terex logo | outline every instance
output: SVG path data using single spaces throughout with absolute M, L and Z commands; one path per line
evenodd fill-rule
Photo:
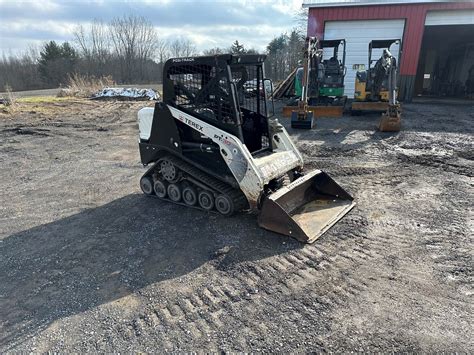
M 203 131 L 203 126 L 202 126 L 195 122 L 181 115 L 179 115 L 178 118 L 179 120 L 192 127 L 199 131 Z

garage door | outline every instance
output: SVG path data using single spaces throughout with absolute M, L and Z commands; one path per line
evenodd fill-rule
M 346 65 L 347 71 L 345 79 L 345 94 L 350 98 L 354 97 L 355 76 L 357 70 L 353 65 L 364 64 L 367 68 L 368 62 L 368 45 L 371 40 L 380 39 L 402 39 L 403 35 L 405 20 L 365 20 L 363 21 L 330 21 L 325 23 L 324 39 L 346 39 Z M 379 58 L 383 51 L 379 49 L 373 51 L 373 58 Z M 398 54 L 398 44 L 391 47 L 393 54 Z
M 474 24 L 474 10 L 457 10 L 455 11 L 429 11 L 426 16 L 425 23 L 426 26 L 447 25 L 459 25 Z

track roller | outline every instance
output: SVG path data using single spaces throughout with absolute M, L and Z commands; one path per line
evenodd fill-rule
M 168 197 L 174 202 L 178 202 L 181 201 L 182 196 L 182 192 L 180 186 L 176 184 L 172 183 L 168 185 L 167 190 Z
M 154 184 L 153 183 L 153 179 L 149 176 L 143 176 L 140 180 L 140 187 L 144 194 L 148 195 L 152 195 L 154 192 L 154 187 L 153 189 Z
M 224 183 L 212 177 L 178 158 L 171 156 L 167 156 L 162 158 L 154 164 L 140 180 L 140 184 L 144 193 L 148 195 L 156 195 L 158 198 L 172 202 L 176 204 L 200 209 L 211 212 L 219 213 L 226 216 L 230 215 L 237 211 L 243 210 L 248 205 L 245 197 L 241 191 Z
M 204 190 L 199 193 L 198 198 L 199 206 L 205 210 L 211 211 L 214 207 L 214 197 L 211 192 L 207 191 L 208 190 Z
M 215 198 L 215 206 L 217 211 L 223 215 L 226 216 L 232 215 L 234 212 L 234 205 L 232 200 L 226 195 L 221 194 Z
M 184 203 L 190 206 L 192 206 L 196 205 L 198 199 L 198 195 L 197 194 L 196 189 L 190 186 L 188 186 L 183 189 L 182 196 Z
M 160 180 L 156 180 L 154 184 L 154 191 L 157 197 L 161 198 L 165 198 L 167 194 L 167 183 Z

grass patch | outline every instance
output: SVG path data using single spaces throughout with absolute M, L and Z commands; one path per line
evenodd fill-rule
M 22 103 L 50 103 L 66 101 L 71 100 L 71 97 L 66 97 L 46 96 L 33 96 L 31 97 L 27 97 L 19 98 L 18 97 L 17 102 Z
M 0 104 L 0 113 L 12 115 L 12 114 L 33 113 L 39 113 L 48 115 L 53 114 L 59 110 L 69 107 L 70 102 L 72 104 L 82 99 L 71 97 L 42 96 L 33 96 L 31 97 L 26 97 L 16 98 L 14 105 Z
M 1 102 L 3 107 L 1 108 L 1 112 L 8 113 L 10 113 L 14 111 L 17 105 L 17 101 L 15 96 L 12 91 L 11 86 L 7 85 L 5 86 L 6 96 L 1 98 Z

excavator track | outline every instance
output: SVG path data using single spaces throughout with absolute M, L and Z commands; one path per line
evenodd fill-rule
M 242 191 L 231 186 L 213 177 L 179 158 L 169 154 L 159 159 L 142 177 L 140 184 L 144 193 L 176 204 L 212 212 L 220 213 L 224 215 L 232 215 L 233 213 L 248 209 L 248 203 L 246 198 Z M 143 186 L 151 182 L 154 190 L 150 191 L 149 186 Z

